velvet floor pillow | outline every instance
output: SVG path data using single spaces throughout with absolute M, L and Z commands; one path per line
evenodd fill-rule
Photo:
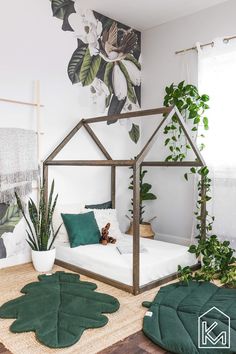
M 192 282 L 187 284 L 179 283 L 172 284 L 161 288 L 152 302 L 144 302 L 143 305 L 149 308 L 144 318 L 143 325 L 144 334 L 148 336 L 152 341 L 164 349 L 172 353 L 181 354 L 231 354 L 236 353 L 236 289 L 220 288 L 209 282 Z M 209 333 L 215 345 L 209 349 L 212 344 L 208 338 L 201 332 L 204 328 L 208 329 L 215 321 L 216 325 Z M 226 344 L 216 340 L 217 336 L 225 332 Z M 229 323 L 228 318 L 230 318 L 230 332 L 229 329 Z M 230 345 L 230 348 L 225 348 Z
M 21 291 L 24 295 L 8 302 L 0 307 L 0 318 L 17 318 L 10 327 L 10 330 L 15 333 L 34 331 L 37 339 L 43 344 L 52 348 L 61 348 L 70 346 L 76 343 L 80 338 L 86 329 L 103 327 L 107 324 L 108 318 L 103 313 L 113 313 L 119 309 L 119 301 L 112 296 L 94 291 L 97 287 L 96 284 L 79 280 L 80 276 L 76 274 L 61 272 L 57 272 L 52 275 L 42 275 L 38 276 L 39 282 L 28 283 Z

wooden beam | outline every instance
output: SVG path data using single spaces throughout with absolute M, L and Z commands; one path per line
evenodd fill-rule
M 117 167 L 122 166 L 120 167 L 127 166 L 133 166 L 134 162 L 133 160 L 53 160 L 49 161 L 45 160 L 45 165 L 50 166 L 110 166 Z M 180 162 L 152 161 L 145 161 L 141 163 L 142 166 L 159 167 L 201 167 L 202 163 L 198 161 L 184 161 Z
M 44 199 L 46 204 L 47 204 L 48 198 L 48 167 L 44 162 L 43 165 L 43 176 L 44 192 Z
M 133 160 L 48 160 L 44 163 L 48 166 L 116 166 L 120 167 L 131 166 L 135 165 Z
M 92 118 L 89 118 L 85 119 L 85 122 L 88 123 L 94 123 L 107 121 L 107 122 L 111 121 L 116 120 L 131 118 L 136 118 L 144 116 L 149 116 L 153 115 L 169 113 L 172 109 L 174 107 L 170 106 L 172 107 L 164 107 L 152 109 L 136 111 L 119 114 L 112 115 L 108 116 L 104 116 Z
M 198 161 L 176 161 L 178 162 L 172 161 L 174 162 L 166 161 L 143 161 L 141 164 L 141 166 L 158 167 L 203 167 L 202 162 Z
M 139 223 L 140 217 L 140 168 L 136 163 L 133 168 L 133 294 L 136 295 L 139 293 L 140 273 L 140 227 Z
M 55 262 L 55 264 L 60 266 L 62 267 L 78 273 L 96 280 L 107 284 L 122 290 L 132 293 L 132 286 L 130 286 L 126 284 L 120 282 L 93 272 L 66 262 L 56 259 Z
M 175 106 L 174 105 L 174 109 L 178 117 L 179 121 L 180 124 L 184 132 L 186 137 L 187 137 L 188 141 L 192 148 L 198 160 L 201 161 L 203 167 L 204 166 L 206 165 L 204 160 L 197 146 L 193 140 L 191 136 L 191 133 L 188 128 L 184 121 L 184 120 L 177 107 Z
M 47 158 L 45 161 L 47 162 L 53 160 L 63 148 L 73 137 L 83 125 L 84 120 L 82 119 L 69 133 L 62 141 L 53 151 Z
M 140 165 L 143 161 L 146 156 L 153 146 L 157 138 L 157 135 L 160 129 L 164 123 L 167 119 L 172 117 L 173 116 L 175 112 L 173 108 L 169 113 L 169 114 L 164 117 L 159 124 L 152 135 L 149 139 L 146 144 L 138 155 L 136 159 L 137 166 L 138 165 Z
M 90 136 L 96 144 L 105 157 L 109 160 L 112 160 L 112 158 L 99 139 L 91 128 L 87 123 L 84 123 L 83 125 L 86 130 Z
M 111 194 L 112 208 L 115 209 L 116 199 L 116 166 L 112 166 L 111 169 Z
M 178 272 L 176 272 L 169 275 L 153 281 L 147 284 L 141 286 L 140 289 L 140 293 L 142 293 L 149 290 L 157 287 L 163 285 L 161 284 L 165 284 L 178 278 Z M 201 268 L 201 264 L 199 263 L 189 267 L 192 271 L 194 271 Z
M 200 211 L 201 221 L 200 219 L 201 227 L 201 235 L 200 235 L 202 240 L 205 240 L 206 238 L 206 219 L 207 215 L 206 202 L 206 193 L 205 180 L 205 176 L 201 175 L 201 196 L 201 202 Z

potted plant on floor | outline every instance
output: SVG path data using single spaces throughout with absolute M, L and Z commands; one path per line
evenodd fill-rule
M 54 180 L 51 186 L 49 197 L 47 202 L 44 193 L 44 184 L 40 189 L 40 198 L 38 207 L 30 197 L 27 206 L 29 216 L 26 216 L 25 210 L 19 196 L 15 194 L 18 206 L 27 224 L 28 228 L 26 231 L 28 237 L 27 241 L 32 251 L 32 261 L 35 269 L 39 272 L 47 272 L 51 270 L 54 264 L 56 254 L 53 245 L 61 226 L 59 226 L 55 233 L 52 223 L 52 219 L 56 204 L 57 203 L 58 195 L 53 199 L 54 187 Z
M 154 233 L 152 229 L 151 222 L 155 217 L 147 221 L 144 221 L 143 216 L 145 212 L 145 207 L 144 202 L 157 199 L 156 195 L 151 192 L 152 185 L 148 183 L 144 182 L 145 175 L 146 175 L 148 171 L 144 170 L 140 166 L 140 217 L 139 221 L 140 227 L 140 236 L 144 237 L 148 237 L 150 238 L 154 237 Z M 130 221 L 130 226 L 128 230 L 127 229 L 127 234 L 133 235 L 133 209 L 128 210 L 131 214 L 131 218 L 127 215 L 126 214 L 127 217 Z M 128 188 L 133 191 L 133 175 L 130 176 L 131 181 L 129 186 Z M 133 207 L 133 199 L 131 199 L 131 203 Z

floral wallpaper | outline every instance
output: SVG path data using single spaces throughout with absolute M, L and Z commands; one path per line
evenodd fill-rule
M 138 110 L 141 105 L 141 66 L 140 62 L 141 46 L 141 33 L 129 27 L 96 12 L 88 9 L 81 8 L 78 0 L 51 0 L 52 14 L 63 21 L 62 28 L 65 31 L 72 31 L 77 41 L 77 46 L 68 64 L 68 76 L 72 83 L 90 87 L 91 96 L 93 101 L 98 105 L 101 113 L 110 115 L 133 110 Z M 137 143 L 140 133 L 138 125 L 132 123 L 129 127 L 129 135 L 132 140 Z M 109 123 L 115 123 L 115 120 Z
M 22 217 L 18 208 L 16 205 L 8 205 L 4 203 L 0 203 L 0 259 L 8 257 L 7 256 L 9 243 L 12 249 L 13 248 L 16 242 L 16 240 L 13 234 L 13 232 L 17 224 L 18 224 Z

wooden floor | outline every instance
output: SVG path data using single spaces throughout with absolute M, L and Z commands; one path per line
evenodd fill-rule
M 0 354 L 9 354 L 12 352 L 8 351 L 0 342 Z
M 144 334 L 140 331 L 136 333 L 119 342 L 104 350 L 99 353 L 100 354 L 125 354 L 123 353 L 130 354 L 171 354 L 160 348 L 159 348 L 154 344 L 146 337 L 145 338 Z M 1 343 L 0 345 L 0 354 L 11 354 L 11 352 L 6 349 Z
M 158 347 L 153 343 L 144 335 L 142 331 L 140 331 L 136 333 L 119 342 L 104 350 L 99 353 L 100 354 L 125 354 L 123 353 L 130 354 L 172 354 Z

